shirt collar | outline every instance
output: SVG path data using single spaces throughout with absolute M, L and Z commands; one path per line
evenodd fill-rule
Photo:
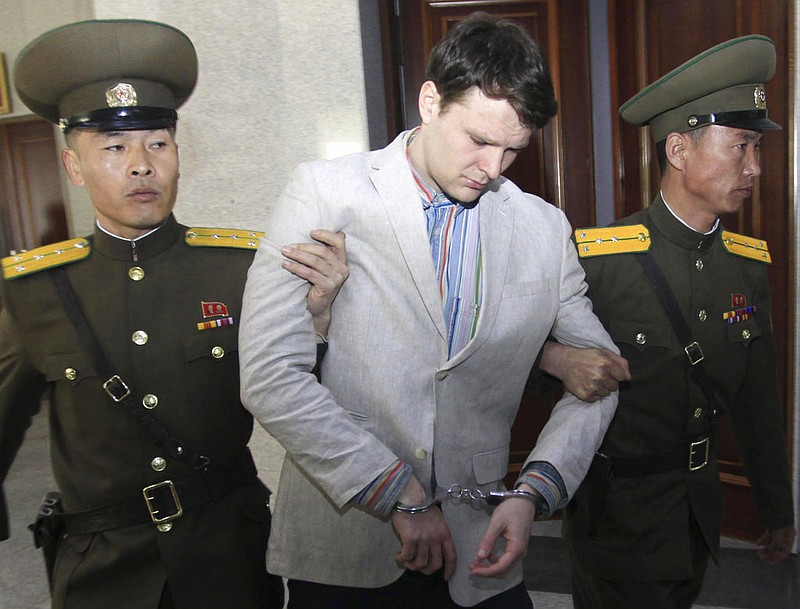
M 437 191 L 427 184 L 415 167 L 411 160 L 409 152 L 409 146 L 420 130 L 418 126 L 407 133 L 403 141 L 404 150 L 408 164 L 418 190 L 424 209 L 428 209 L 432 206 L 437 207 L 449 205 L 457 205 L 445 194 Z M 458 205 L 459 211 L 463 208 Z

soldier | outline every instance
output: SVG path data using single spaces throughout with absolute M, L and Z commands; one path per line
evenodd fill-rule
M 44 247 L 3 260 L 3 302 L 0 312 L 0 482 L 4 478 L 43 393 L 48 390 L 52 462 L 65 513 L 38 523 L 39 542 L 57 536 L 52 577 L 53 607 L 109 608 L 206 607 L 257 608 L 282 607 L 283 582 L 265 571 L 265 551 L 270 528 L 269 491 L 259 479 L 247 446 L 253 421 L 239 400 L 238 327 L 244 283 L 259 237 L 247 230 L 188 228 L 177 223 L 173 213 L 180 167 L 175 136 L 177 112 L 196 86 L 197 60 L 192 43 L 183 33 L 167 25 L 141 21 L 87 21 L 50 31 L 24 48 L 15 67 L 15 82 L 21 98 L 33 112 L 61 126 L 68 144 L 61 157 L 71 183 L 87 188 L 96 216 L 95 234 Z M 343 235 L 316 230 L 316 243 L 289 247 L 285 267 L 313 283 L 307 302 L 320 338 L 326 334 L 330 305 L 347 273 Z M 0 540 L 8 537 L 6 514 L 0 514 Z
M 620 384 L 619 407 L 589 473 L 566 511 L 565 533 L 572 561 L 572 585 L 575 608 L 629 608 L 670 609 L 690 607 L 701 587 L 709 555 L 718 560 L 722 493 L 715 452 L 715 426 L 719 415 L 730 415 L 765 532 L 758 555 L 770 563 L 784 558 L 791 550 L 795 534 L 784 425 L 778 393 L 776 354 L 770 319 L 771 307 L 766 268 L 770 260 L 766 242 L 723 230 L 719 216 L 738 211 L 751 194 L 760 171 L 759 150 L 763 131 L 781 128 L 768 118 L 764 87 L 775 71 L 775 52 L 771 39 L 754 35 L 727 41 L 686 62 L 633 97 L 619 110 L 623 119 L 636 125 L 650 125 L 662 173 L 660 192 L 650 207 L 604 229 L 577 230 L 575 236 L 595 311 L 630 364 L 631 382 Z M 573 352 L 566 346 L 549 343 L 541 366 L 574 386 L 580 377 L 600 378 L 597 352 Z M 607 359 L 604 370 L 611 370 L 613 358 Z

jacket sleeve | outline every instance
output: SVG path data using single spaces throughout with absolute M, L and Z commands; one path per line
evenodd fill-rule
M 40 406 L 40 397 L 44 387 L 44 379 L 29 363 L 25 357 L 19 332 L 8 311 L 8 307 L 0 303 L 0 541 L 9 538 L 9 526 L 5 494 L 2 486 L 34 414 L 38 413 Z
M 308 241 L 311 229 L 324 228 L 334 231 L 339 230 L 326 209 L 326 197 L 315 185 L 314 173 L 308 165 L 301 165 L 294 173 L 271 214 L 270 223 L 249 272 L 244 294 L 239 337 L 242 403 L 260 423 L 284 448 L 297 465 L 339 506 L 343 506 L 398 460 L 397 456 L 373 435 L 355 423 L 351 417 L 334 399 L 330 391 L 318 382 L 313 373 L 316 351 L 312 319 L 306 308 L 308 283 L 283 269 L 280 249 L 283 245 Z
M 560 501 L 558 507 L 562 507 L 567 498 L 571 498 L 583 479 L 613 417 L 617 407 L 618 395 L 616 391 L 592 404 L 581 401 L 571 393 L 565 393 L 554 409 L 526 463 L 534 461 L 544 461 L 554 466 L 562 479 L 568 496 Z M 560 212 L 563 237 L 561 241 L 562 253 L 559 294 L 559 310 L 550 335 L 560 342 L 575 347 L 604 348 L 619 354 L 618 349 L 592 310 L 592 304 L 586 295 L 587 289 L 584 272 L 578 260 L 574 245 L 570 238 L 571 229 L 565 217 Z
M 761 336 L 753 340 L 748 348 L 745 380 L 734 399 L 731 415 L 737 442 L 752 489 L 760 522 L 765 528 L 776 529 L 791 525 L 794 519 L 785 423 L 778 390 L 777 357 L 770 315 L 771 311 L 771 302 L 765 269 L 760 264 L 757 268 L 760 275 L 754 297 L 757 308 L 757 317 Z

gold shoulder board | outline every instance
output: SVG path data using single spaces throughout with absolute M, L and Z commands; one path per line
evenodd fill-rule
M 77 238 L 43 246 L 17 255 L 9 256 L 2 259 L 3 276 L 7 281 L 59 266 L 88 258 L 91 252 L 91 247 L 86 238 Z
M 574 234 L 579 257 L 584 258 L 613 254 L 645 252 L 649 250 L 651 243 L 649 231 L 644 225 L 628 225 L 600 228 L 577 229 Z
M 766 263 L 771 265 L 771 257 L 768 250 L 767 241 L 726 231 L 722 231 L 722 241 L 723 245 L 728 252 L 736 255 Z
M 190 246 L 195 247 L 222 247 L 248 249 L 254 250 L 258 248 L 259 238 L 264 236 L 264 232 L 235 229 L 223 228 L 206 228 L 194 227 L 187 230 L 185 238 L 185 242 Z

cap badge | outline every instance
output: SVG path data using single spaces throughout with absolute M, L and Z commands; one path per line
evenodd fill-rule
M 106 90 L 105 95 L 107 105 L 111 108 L 119 107 L 136 106 L 137 104 L 137 94 L 132 85 L 125 83 L 119 83 L 114 87 Z
M 755 88 L 754 93 L 754 97 L 755 107 L 758 109 L 766 109 L 766 95 L 764 87 L 760 85 Z

